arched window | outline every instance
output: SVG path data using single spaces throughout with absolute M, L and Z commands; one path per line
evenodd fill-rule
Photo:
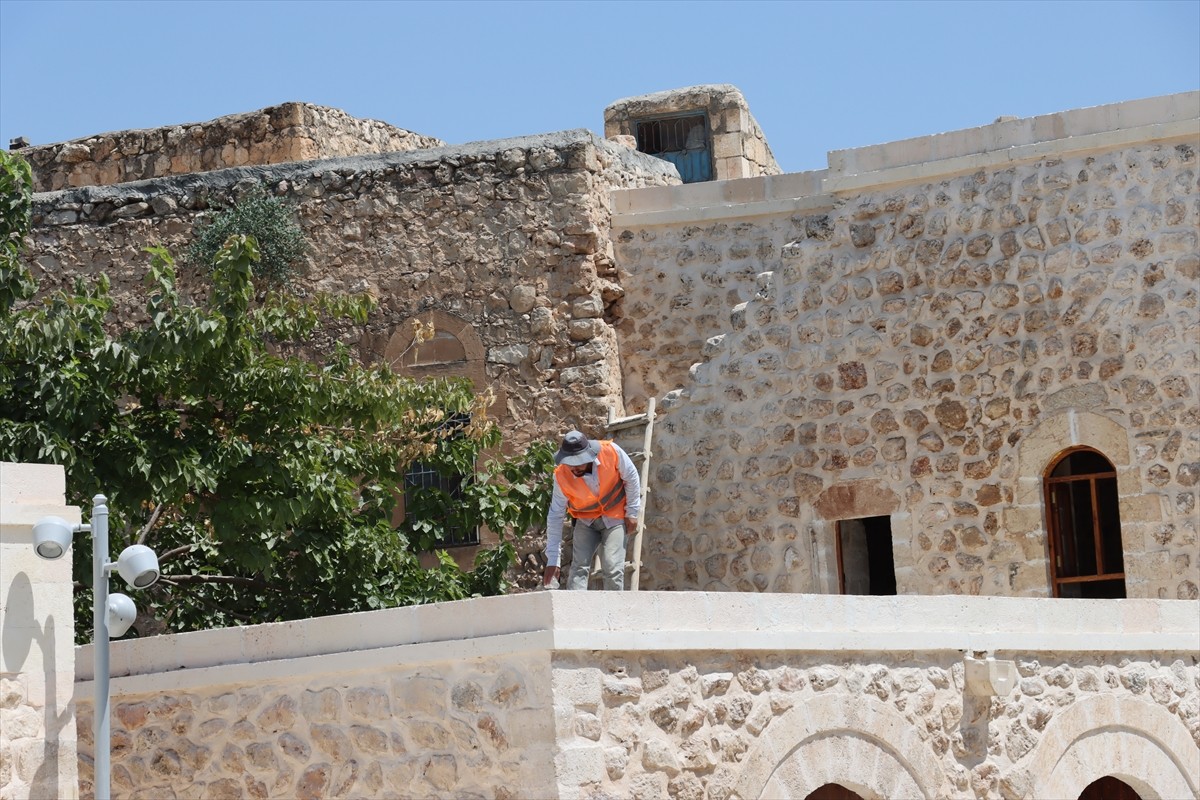
M 1064 453 L 1047 471 L 1044 480 L 1053 589 L 1055 597 L 1098 598 L 1122 598 L 1126 597 L 1116 471 L 1111 462 L 1096 450 L 1076 449 Z
M 1078 800 L 1142 800 L 1136 791 L 1126 783 L 1112 776 L 1105 776 L 1088 785 L 1079 796 Z
M 818 788 L 806 796 L 805 800 L 864 800 L 861 796 L 855 792 L 836 783 L 828 783 Z

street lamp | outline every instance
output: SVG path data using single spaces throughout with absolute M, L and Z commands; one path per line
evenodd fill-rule
M 147 588 L 157 581 L 160 575 L 157 557 L 153 550 L 143 545 L 135 544 L 124 549 L 115 563 L 108 560 L 108 511 L 106 496 L 97 494 L 93 499 L 91 524 L 73 524 L 57 516 L 43 517 L 33 527 L 35 550 L 40 558 L 51 560 L 61 558 L 68 550 L 74 533 L 91 531 L 93 540 L 93 558 L 94 694 L 94 795 L 97 800 L 111 800 L 110 766 L 109 643 L 110 635 L 118 637 L 126 633 L 136 617 L 136 607 L 128 595 L 108 592 L 108 577 L 114 569 L 134 588 Z

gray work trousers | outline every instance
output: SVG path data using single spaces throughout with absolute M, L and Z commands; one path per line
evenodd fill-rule
M 625 526 L 621 524 L 602 530 L 596 530 L 582 520 L 576 520 L 573 530 L 572 560 L 567 587 L 572 590 L 587 590 L 591 566 L 595 552 L 599 546 L 604 590 L 623 590 L 624 581 L 626 544 L 625 539 Z

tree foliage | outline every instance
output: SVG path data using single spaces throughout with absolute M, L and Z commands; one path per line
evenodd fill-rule
M 301 343 L 333 318 L 364 322 L 370 301 L 349 296 L 305 300 L 269 292 L 256 304 L 251 270 L 260 257 L 254 238 L 235 234 L 215 256 L 211 291 L 203 305 L 188 304 L 177 292 L 175 267 L 167 251 L 152 247 L 147 285 L 148 325 L 116 336 L 108 334 L 113 308 L 106 278 L 27 303 L 36 286 L 16 257 L 29 224 L 29 180 L 21 161 L 0 151 L 4 253 L 0 268 L 0 317 L 0 460 L 61 463 L 67 469 L 69 502 L 90 508 L 92 495 L 104 493 L 110 508 L 110 553 L 137 542 L 156 548 L 164 576 L 139 602 L 174 631 L 279 620 L 503 592 L 514 558 L 514 539 L 536 524 L 545 507 L 551 457 L 548 447 L 534 447 L 521 458 L 488 460 L 475 472 L 483 453 L 498 449 L 501 435 L 485 413 L 489 399 L 476 395 L 465 381 L 413 381 L 382 367 L 362 365 L 341 347 L 320 363 L 279 353 L 279 343 Z M 452 504 L 433 491 L 413 501 L 400 530 L 390 525 L 399 478 L 415 458 L 448 473 L 473 474 L 465 499 Z M 484 524 L 501 536 L 498 548 L 480 551 L 474 570 L 465 573 L 443 552 L 436 567 L 423 570 L 417 559 L 453 524 Z M 79 608 L 90 608 L 90 540 L 80 535 L 74 546 Z
M 263 186 L 255 185 L 230 205 L 219 209 L 208 224 L 202 225 L 188 250 L 188 259 L 195 267 L 212 268 L 218 252 L 231 236 L 242 235 L 253 237 L 259 245 L 260 258 L 255 262 L 254 274 L 274 284 L 286 283 L 294 273 L 296 262 L 306 253 L 307 247 L 303 233 L 295 218 L 294 209 L 280 199 L 267 193 Z

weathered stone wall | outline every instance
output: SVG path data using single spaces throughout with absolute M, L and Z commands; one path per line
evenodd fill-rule
M 9 800 L 78 797 L 76 722 L 72 703 L 75 659 L 70 555 L 51 562 L 36 556 L 32 531 L 39 519 L 50 514 L 78 523 L 79 508 L 65 506 L 65 472 L 62 466 L 0 462 L 0 703 L 0 797 Z
M 1195 601 L 1058 601 L 1005 598 L 882 598 L 660 593 L 539 593 L 114 643 L 113 654 L 113 797 L 226 797 L 685 798 L 689 800 L 803 797 L 832 781 L 871 797 L 940 798 L 1072 798 L 1100 775 L 1116 775 L 1147 797 L 1200 797 L 1200 674 L 1195 663 Z M 1017 684 L 999 697 L 979 693 L 964 679 L 964 656 L 985 652 L 1016 664 Z M 78 656 L 81 731 L 88 721 L 88 647 Z M 90 797 L 89 740 L 81 741 L 82 796 Z
M 636 136 L 636 122 L 641 119 L 700 112 L 708 114 L 715 181 L 777 174 L 781 172 L 764 134 L 740 91 L 729 83 L 695 86 L 617 100 L 604 110 L 606 136 Z
M 556 655 L 553 672 L 559 738 L 571 756 L 580 791 L 563 797 L 706 799 L 801 798 L 825 783 L 838 783 L 867 797 L 1011 798 L 1067 796 L 1036 791 L 1045 779 L 1046 752 L 1061 746 L 1062 720 L 1092 712 L 1108 726 L 1153 730 L 1195 728 L 1200 701 L 1196 671 L 1183 654 L 1125 653 L 1120 659 L 1079 653 L 1003 653 L 997 657 L 1018 661 L 1019 686 L 1004 698 L 973 697 L 966 693 L 963 662 L 958 654 L 917 652 L 877 654 L 742 652 L 736 654 L 612 652 Z M 1099 772 L 1119 772 L 1118 757 L 1090 764 Z
M 989 158 L 984 149 L 948 161 L 859 174 L 815 173 L 826 191 L 809 197 L 771 198 L 762 181 L 741 206 L 687 208 L 655 201 L 686 198 L 693 187 L 624 193 L 614 232 L 630 307 L 621 329 L 626 380 L 644 392 L 684 386 L 668 397 L 656 435 L 655 489 L 648 524 L 644 586 L 762 591 L 837 591 L 833 543 L 837 519 L 890 516 L 900 592 L 1041 595 L 1049 591 L 1040 479 L 1056 454 L 1081 444 L 1101 450 L 1117 468 L 1127 590 L 1130 596 L 1192 598 L 1198 593 L 1196 488 L 1200 473 L 1198 276 L 1197 125 L 1186 96 L 1183 113 L 1142 128 L 1031 143 Z M 976 138 L 996 144 L 994 131 Z
M 297 798 L 295 799 L 417 797 L 498 798 L 549 797 L 553 794 L 552 735 L 547 658 L 479 659 L 386 668 L 367 674 L 306 674 L 291 680 L 257 682 L 122 697 L 112 705 L 112 788 L 114 797 Z M 79 698 L 80 735 L 80 786 L 82 797 L 93 797 L 91 703 Z
M 366 360 L 392 359 L 401 350 L 415 316 L 437 314 L 454 338 L 479 337 L 470 363 L 448 366 L 449 371 L 487 381 L 501 398 L 497 410 L 516 445 L 578 425 L 594 429 L 612 405 L 621 410 L 622 394 L 614 325 L 620 312 L 621 290 L 613 263 L 608 204 L 609 190 L 679 181 L 671 165 L 578 131 L 431 150 L 232 170 L 35 195 L 33 230 L 26 255 L 45 289 L 69 285 L 75 276 L 108 273 L 124 324 L 140 324 L 146 320 L 138 298 L 149 261 L 141 249 L 157 241 L 183 254 L 200 215 L 249 186 L 265 182 L 277 196 L 293 203 L 312 250 L 297 284 L 298 291 L 369 291 L 379 299 L 379 308 L 364 329 L 329 332 L 358 347 Z M 203 278 L 192 273 L 184 283 L 202 289 Z
M 292 102 L 252 112 L 221 117 L 211 121 L 103 134 L 65 142 L 22 148 L 20 154 L 32 163 L 35 191 L 43 192 L 83 186 L 106 185 L 248 165 L 261 165 L 436 147 L 444 145 L 441 140 L 407 131 L 379 121 L 354 118 L 339 109 Z

